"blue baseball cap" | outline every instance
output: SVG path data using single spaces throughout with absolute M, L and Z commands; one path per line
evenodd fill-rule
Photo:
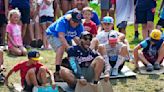
M 79 22 L 80 24 L 82 17 L 82 16 L 80 12 L 78 11 L 74 11 L 70 14 L 72 15 L 72 20 L 76 22 Z
M 113 24 L 114 23 L 114 19 L 113 18 L 109 16 L 105 16 L 104 18 L 103 16 L 102 23 L 112 23 Z
M 33 51 L 29 51 L 28 54 L 28 58 L 33 60 L 38 61 L 44 58 L 42 57 L 41 57 L 39 52 L 35 50 L 31 50 Z

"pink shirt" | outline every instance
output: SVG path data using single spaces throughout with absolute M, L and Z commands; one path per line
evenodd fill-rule
M 9 23 L 9 25 L 8 23 L 6 28 L 8 35 L 9 33 L 9 37 L 10 35 L 12 39 L 13 39 L 14 43 L 18 45 L 18 46 L 22 46 L 23 44 L 21 34 L 21 26 L 17 24 L 15 24 Z M 9 48 L 13 47 L 13 45 L 9 39 L 8 41 L 8 46 Z

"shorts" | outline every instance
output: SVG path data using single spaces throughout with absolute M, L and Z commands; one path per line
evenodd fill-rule
M 153 66 L 158 57 L 158 55 L 156 55 L 153 57 L 148 54 L 144 52 L 143 53 L 144 56 Z
M 41 16 L 39 20 L 39 23 L 43 24 L 49 22 L 47 23 L 52 23 L 54 18 L 49 16 Z
M 123 21 L 117 25 L 117 28 L 126 28 L 127 24 L 127 21 Z
M 163 29 L 164 27 L 164 19 L 160 18 L 157 24 L 158 25 L 162 27 Z
M 51 46 L 55 51 L 61 46 L 62 46 L 62 42 L 58 39 L 60 38 L 55 37 L 52 35 L 47 35 L 47 39 Z
M 145 24 L 149 21 L 152 21 L 153 23 L 154 19 L 154 15 L 155 13 L 150 10 L 144 11 L 137 11 L 136 9 L 135 16 L 136 14 L 136 19 L 135 23 L 137 24 L 142 23 L 140 24 Z
M 7 19 L 5 15 L 6 14 L 0 14 L 0 27 L 5 24 L 7 24 Z
M 94 74 L 94 70 L 90 65 L 87 69 L 87 67 L 82 68 L 81 66 L 81 70 L 82 74 L 87 81 L 89 82 L 93 82 L 94 80 L 95 72 Z
M 101 0 L 100 5 L 101 5 L 101 9 L 104 10 L 109 10 L 111 7 L 112 6 L 110 2 L 112 1 L 110 0 Z

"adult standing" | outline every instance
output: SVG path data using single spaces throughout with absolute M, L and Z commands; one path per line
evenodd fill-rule
M 71 40 L 73 39 L 77 45 L 79 43 L 78 40 L 79 42 L 79 37 L 82 31 L 83 31 L 83 27 L 81 23 L 81 15 L 77 10 L 75 13 L 75 11 L 70 14 L 65 15 L 61 17 L 55 22 L 48 27 L 46 31 L 47 38 L 50 44 L 56 53 L 55 58 L 56 71 L 57 73 L 60 69 L 60 66 L 64 52 L 71 44 Z

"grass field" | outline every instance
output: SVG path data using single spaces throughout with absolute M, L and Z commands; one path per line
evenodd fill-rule
M 162 75 L 143 75 L 137 74 L 136 78 L 131 78 L 117 79 L 111 80 L 111 83 L 113 87 L 114 91 L 115 92 L 164 92 L 164 74 Z M 45 64 L 49 69 L 53 71 L 55 69 L 54 65 L 55 53 L 52 51 L 41 51 L 40 49 L 41 54 L 44 58 L 41 62 Z M 4 65 L 7 69 L 7 72 L 17 63 L 22 60 L 26 60 L 28 58 L 21 56 L 23 57 L 18 57 L 12 56 L 7 54 L 7 52 L 4 52 Z M 137 40 L 133 41 L 133 37 L 134 31 L 133 25 L 127 27 L 127 34 L 126 38 L 127 38 L 130 44 L 131 49 L 133 49 L 136 44 L 142 40 L 141 36 L 140 34 L 139 40 Z M 9 78 L 9 83 L 20 83 L 20 81 L 19 72 L 14 74 Z M 2 85 L 0 85 L 0 92 L 12 92 L 12 90 L 8 89 L 6 86 Z M 132 69 L 134 69 L 134 65 L 131 63 L 125 63 Z M 156 11 L 157 10 L 159 9 L 159 6 L 162 0 L 157 0 L 158 2 Z M 156 24 L 158 20 L 157 14 L 156 12 L 155 19 L 155 24 Z M 141 30 L 141 27 L 139 29 Z M 141 35 L 141 31 L 140 30 L 140 32 Z

